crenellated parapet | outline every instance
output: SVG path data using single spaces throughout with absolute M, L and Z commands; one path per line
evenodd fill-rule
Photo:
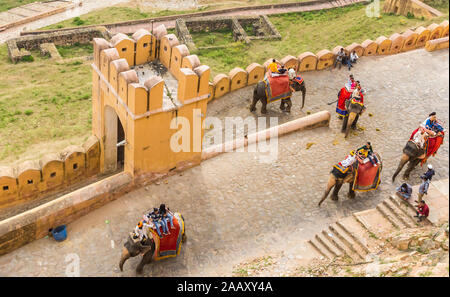
M 100 38 L 94 39 L 93 88 L 93 133 L 100 139 L 101 153 L 100 162 L 101 172 L 112 172 L 123 162 L 124 170 L 136 176 L 165 173 L 172 169 L 195 165 L 201 161 L 201 140 L 203 136 L 202 122 L 206 113 L 206 105 L 210 95 L 210 67 L 201 64 L 196 55 L 191 55 L 188 48 L 179 42 L 175 34 L 168 34 L 164 26 L 159 26 L 151 33 L 142 29 L 134 33 L 132 38 L 120 33 L 114 36 L 110 42 Z M 188 128 L 186 137 L 177 144 L 173 140 L 183 123 Z M 183 140 L 188 143 L 181 151 L 177 149 Z

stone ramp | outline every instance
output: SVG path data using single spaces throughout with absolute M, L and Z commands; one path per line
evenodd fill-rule
M 366 260 L 368 255 L 377 253 L 379 244 L 377 242 L 385 235 L 397 230 L 401 230 L 428 225 L 439 225 L 447 221 L 449 217 L 449 179 L 432 182 L 428 193 L 424 198 L 430 209 L 430 214 L 427 220 L 419 223 L 414 216 L 416 213 L 413 205 L 419 185 L 413 186 L 413 196 L 409 202 L 405 202 L 394 194 L 380 203 L 375 208 L 355 213 L 351 216 L 338 221 L 316 235 L 308 242 L 317 255 L 331 259 L 344 256 L 355 262 Z
M 0 32 L 5 30 L 16 26 L 34 21 L 51 15 L 63 12 L 78 5 L 70 1 L 59 0 L 61 1 L 51 1 L 35 2 L 11 9 L 7 11 L 0 13 Z M 78 4 L 81 5 L 81 2 Z

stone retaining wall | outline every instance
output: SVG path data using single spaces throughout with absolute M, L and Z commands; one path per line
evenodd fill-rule
M 105 38 L 110 39 L 110 34 L 106 28 L 101 26 L 90 28 L 75 29 L 59 32 L 55 32 L 37 35 L 24 36 L 6 41 L 9 56 L 12 62 L 16 63 L 21 60 L 25 56 L 29 56 L 32 54 L 28 51 L 39 49 L 40 45 L 44 43 L 52 43 L 58 46 L 65 46 L 72 45 L 76 43 L 84 44 L 88 44 L 92 42 L 93 38 Z

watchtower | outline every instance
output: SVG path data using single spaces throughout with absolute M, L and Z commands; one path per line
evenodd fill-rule
M 100 171 L 104 173 L 114 172 L 123 166 L 123 169 L 134 176 L 153 175 L 192 166 L 201 162 L 203 130 L 202 124 L 207 110 L 207 102 L 210 95 L 209 86 L 210 68 L 206 65 L 186 63 L 196 56 L 191 56 L 186 46 L 180 44 L 175 34 L 167 34 L 166 28 L 162 24 L 151 33 L 143 29 L 137 31 L 131 37 L 120 33 L 116 35 L 109 41 L 99 37 L 93 40 L 94 50 L 92 101 L 92 122 L 93 132 L 101 141 Z

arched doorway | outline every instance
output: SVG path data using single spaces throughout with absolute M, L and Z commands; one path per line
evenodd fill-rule
M 124 129 L 122 124 L 117 114 L 113 108 L 107 105 L 104 112 L 105 118 L 104 125 L 105 129 L 104 154 L 104 172 L 109 173 L 114 172 L 119 170 L 123 170 L 125 158 L 125 145 L 124 140 L 126 139 Z

